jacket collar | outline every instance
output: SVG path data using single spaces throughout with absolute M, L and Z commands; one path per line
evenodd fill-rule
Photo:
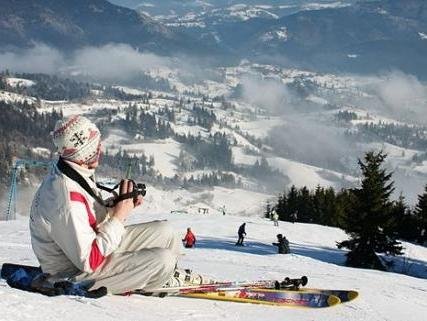
M 93 181 L 93 177 L 95 172 L 95 169 L 89 169 L 81 166 L 73 162 L 67 160 L 63 160 L 76 171 L 84 178 L 87 180 Z

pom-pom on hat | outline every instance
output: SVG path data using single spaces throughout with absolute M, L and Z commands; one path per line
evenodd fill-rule
M 95 124 L 85 117 L 77 115 L 66 117 L 56 123 L 54 130 L 52 134 L 54 143 L 60 156 L 65 159 L 81 165 L 82 164 L 91 164 L 98 160 L 100 149 L 100 132 Z

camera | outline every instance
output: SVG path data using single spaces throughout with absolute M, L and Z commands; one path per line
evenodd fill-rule
M 114 205 L 115 205 L 122 200 L 132 198 L 134 202 L 134 204 L 136 203 L 139 195 L 144 196 L 146 195 L 146 185 L 142 183 L 137 183 L 133 180 L 128 180 L 133 184 L 133 188 L 132 192 L 117 195 L 115 199 L 114 200 Z M 119 191 L 123 190 L 122 189 L 122 184 L 124 184 L 124 180 L 123 179 L 120 183 L 120 187 Z
M 145 196 L 146 194 L 146 185 L 142 183 L 139 183 L 135 184 L 134 182 L 134 190 L 135 190 L 137 195 L 140 195 Z

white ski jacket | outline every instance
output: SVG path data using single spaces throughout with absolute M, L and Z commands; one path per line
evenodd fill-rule
M 125 230 L 124 226 L 118 219 L 110 217 L 106 209 L 95 201 L 80 185 L 63 174 L 55 165 L 53 170 L 44 180 L 36 194 L 32 204 L 30 219 L 31 240 L 33 249 L 44 273 L 48 273 L 60 277 L 74 276 L 82 272 L 92 273 L 103 264 L 105 258 L 117 249 Z M 96 185 L 90 177 L 94 175 L 94 170 L 85 169 L 72 162 L 67 162 L 86 180 L 93 189 L 97 191 Z

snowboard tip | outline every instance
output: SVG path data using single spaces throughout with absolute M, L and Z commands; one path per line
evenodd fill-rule
M 356 299 L 359 295 L 360 294 L 356 291 L 351 290 L 350 292 L 349 290 L 347 297 L 348 297 L 348 301 L 350 301 Z
M 341 299 L 340 301 L 339 297 L 332 295 L 330 295 L 327 300 L 328 306 L 333 306 L 337 305 L 341 303 Z

